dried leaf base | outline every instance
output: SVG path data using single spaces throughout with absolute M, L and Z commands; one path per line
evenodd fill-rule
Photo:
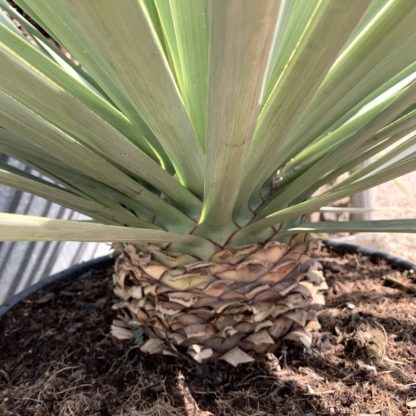
M 313 263 L 307 255 L 309 242 L 292 247 L 276 242 L 262 246 L 254 245 L 237 250 L 223 250 L 218 252 L 208 261 L 199 261 L 187 255 L 175 257 L 154 246 L 147 246 L 140 249 L 131 244 L 121 245 L 122 255 L 118 258 L 114 276 L 115 292 L 121 301 L 113 306 L 120 312 L 112 327 L 113 334 L 119 339 L 133 339 L 141 345 L 141 350 L 150 354 L 159 353 L 178 355 L 186 353 L 199 363 L 215 359 L 222 359 L 235 366 L 241 363 L 253 361 L 250 352 L 264 353 L 276 351 L 282 339 L 298 340 L 307 346 L 311 344 L 311 331 L 317 328 L 316 307 L 324 303 L 323 292 L 327 287 L 319 264 Z M 141 340 L 144 333 L 146 340 Z

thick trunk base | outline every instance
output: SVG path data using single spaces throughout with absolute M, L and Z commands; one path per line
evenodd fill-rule
M 114 276 L 115 292 L 122 300 L 114 306 L 119 312 L 118 319 L 114 321 L 112 329 L 114 336 L 123 339 L 132 339 L 140 345 L 143 352 L 179 355 L 186 353 L 199 363 L 215 359 L 222 359 L 233 365 L 254 360 L 249 352 L 265 353 L 275 351 L 283 339 L 299 341 L 308 347 L 311 342 L 311 331 L 319 326 L 316 317 L 316 308 L 324 302 L 323 292 L 327 287 L 319 266 L 307 256 L 310 243 L 303 243 L 293 247 L 276 242 L 260 246 L 251 246 L 236 250 L 223 250 L 215 254 L 210 261 L 199 261 L 182 255 L 175 259 L 155 246 L 148 246 L 141 250 L 131 244 L 122 245 L 123 254 L 118 258 Z

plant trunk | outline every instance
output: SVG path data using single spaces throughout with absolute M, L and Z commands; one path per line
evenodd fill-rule
M 317 329 L 316 308 L 324 302 L 322 291 L 326 289 L 326 284 L 318 263 L 312 261 L 307 254 L 310 247 L 309 241 L 290 246 L 279 242 L 274 242 L 263 245 L 253 245 L 243 248 L 218 251 L 209 261 L 201 261 L 186 255 L 175 256 L 157 247 L 149 245 L 139 248 L 131 244 L 121 246 L 122 254 L 118 259 L 114 276 L 115 292 L 122 300 L 113 306 L 119 313 L 113 324 L 112 331 L 117 338 L 135 340 L 144 352 L 178 355 L 186 353 L 199 363 L 215 359 L 222 359 L 233 365 L 254 360 L 249 352 L 263 353 L 275 351 L 283 339 L 299 341 L 309 347 L 311 342 L 311 330 Z

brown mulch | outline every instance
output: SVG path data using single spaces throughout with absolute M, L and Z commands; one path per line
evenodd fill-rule
M 256 363 L 235 368 L 223 363 L 199 366 L 187 361 L 181 362 L 171 357 L 151 357 L 141 354 L 137 346 L 115 340 L 108 333 L 114 316 L 110 272 L 96 273 L 92 278 L 69 283 L 60 283 L 34 295 L 0 319 L 0 416 L 39 416 L 111 416 L 178 415 L 197 416 L 220 415 L 294 415 L 310 416 L 327 415 L 416 415 L 416 275 L 410 272 L 395 270 L 382 261 L 374 263 L 364 256 L 347 254 L 341 255 L 323 249 L 317 254 L 330 286 L 327 299 L 327 307 L 320 315 L 321 328 L 310 351 L 287 341 L 277 356 L 260 357 Z

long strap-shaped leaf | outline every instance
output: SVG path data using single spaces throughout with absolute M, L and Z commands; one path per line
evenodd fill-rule
M 25 138 L 14 134 L 4 129 L 0 129 L 0 151 L 17 159 L 48 177 L 55 182 L 61 185 L 67 190 L 85 199 L 94 200 L 116 212 L 129 210 L 135 214 L 135 216 L 150 224 L 157 222 L 159 226 L 164 227 L 163 223 L 159 223 L 158 218 L 150 211 L 146 209 L 136 201 L 95 179 L 75 170 L 71 160 L 64 162 L 56 158 L 51 154 L 46 152 L 44 148 L 38 147 Z M 126 224 L 130 224 L 127 220 Z
M 301 175 L 294 181 L 286 186 L 284 190 L 276 196 L 262 208 L 258 214 L 260 217 L 268 215 L 277 210 L 284 208 L 312 186 L 311 193 L 315 190 L 317 184 L 322 177 L 344 163 L 349 161 L 357 152 L 362 144 L 375 133 L 387 124 L 391 122 L 413 103 L 416 98 L 416 80 L 413 83 L 397 92 L 387 102 L 382 104 L 383 108 L 373 114 L 369 121 L 363 128 L 359 128 L 355 134 L 350 137 L 340 145 L 326 155 Z
M 229 227 L 232 223 L 232 214 L 241 179 L 244 159 L 252 138 L 259 110 L 259 96 L 275 25 L 279 3 L 275 0 L 251 1 L 230 0 L 226 2 L 215 0 L 210 2 L 210 20 L 209 92 L 206 178 L 203 213 L 200 222 L 205 233 L 229 235 Z
M 280 234 L 318 233 L 325 232 L 384 232 L 407 233 L 416 233 L 416 219 L 403 219 L 401 220 L 385 220 L 363 221 L 328 222 L 306 223 L 285 230 Z
M 337 167 L 330 175 L 318 181 L 318 188 L 322 185 L 322 181 L 331 181 L 340 175 L 345 172 L 349 172 L 359 165 L 363 162 L 378 154 L 391 145 L 397 142 L 416 129 L 416 110 L 411 107 L 402 114 L 393 122 L 388 125 L 366 140 L 360 147 L 358 151 L 345 163 Z M 299 158 L 294 158 L 294 162 L 288 163 L 284 169 L 288 171 L 282 173 L 283 177 L 281 184 L 283 189 L 283 187 L 311 167 L 315 163 L 325 154 L 332 150 L 331 147 L 325 146 L 325 137 L 320 140 L 306 149 Z M 300 164 L 301 162 L 309 158 L 309 162 Z
M 330 1 L 320 1 L 291 56 L 262 111 L 247 160 L 244 178 L 237 205 L 241 207 L 247 206 L 247 200 L 253 191 L 257 192 L 276 168 L 274 161 L 282 141 L 297 121 L 346 41 L 368 6 L 369 0 L 356 2 L 352 8 L 350 3 L 343 0 L 334 0 Z M 322 38 L 328 40 L 322 43 Z M 241 215 L 243 220 L 246 215 Z
M 23 162 L 24 163 L 29 165 L 38 172 L 46 176 L 57 184 L 64 186 L 64 184 L 55 177 L 46 173 L 38 166 L 35 168 L 36 163 L 32 163 L 33 160 L 40 159 L 45 166 L 52 161 L 48 154 L 41 149 L 34 146 L 28 141 L 23 139 L 19 136 L 3 128 L 0 128 L 0 152 Z M 78 192 L 74 186 L 69 185 L 64 187 L 74 193 L 89 199 L 88 196 Z
M 271 93 L 282 71 L 305 29 L 305 28 L 320 0 L 281 0 L 281 4 L 279 14 L 273 46 L 270 56 L 267 74 L 264 83 L 264 90 L 262 96 L 262 103 L 264 104 Z
M 56 46 L 53 41 L 49 41 L 40 30 L 35 27 L 21 14 L 5 0 L 0 0 L 0 7 L 7 12 L 7 14 L 19 24 L 25 33 L 26 32 L 32 38 L 38 49 L 59 65 L 63 67 L 75 77 L 79 81 L 87 86 L 88 88 L 92 88 L 100 94 L 104 94 L 104 93 L 87 72 L 82 67 L 78 65 L 57 47 Z M 22 32 L 17 31 L 17 34 L 21 36 Z M 12 26 L 16 29 L 15 25 Z
M 194 222 L 184 214 L 161 199 L 156 195 L 115 167 L 87 147 L 82 145 L 74 139 L 44 120 L 12 98 L 0 91 L 0 123 L 11 131 L 24 137 L 30 137 L 39 146 L 43 146 L 65 163 L 69 161 L 81 172 L 118 190 L 131 198 L 136 200 L 168 223 L 171 230 L 177 230 L 184 226 L 188 230 L 193 227 Z
M 138 125 L 133 123 L 110 103 L 92 89 L 78 81 L 78 77 L 74 77 L 73 73 L 52 61 L 28 42 L 16 36 L 1 25 L 0 26 L 0 36 L 2 43 L 23 59 L 34 68 L 58 85 L 68 93 L 93 111 L 108 123 L 118 130 L 141 149 L 152 157 L 156 158 L 155 154 L 161 159 L 160 148 L 158 148 L 156 153 L 152 146 L 156 144 L 152 140 L 153 136 L 150 131 L 141 129 Z
M 415 126 L 405 135 L 400 134 L 395 137 L 395 142 L 400 141 L 397 145 L 385 152 L 376 160 L 363 167 L 356 170 L 336 186 L 332 188 L 332 190 L 336 189 L 363 178 L 367 175 L 375 172 L 384 166 L 395 163 L 397 156 L 404 157 L 404 152 L 413 148 L 416 144 L 416 139 Z M 380 154 L 380 148 L 378 148 L 377 154 Z M 400 139 L 406 139 L 403 141 Z
M 406 138 L 416 130 L 416 119 L 415 117 L 410 127 L 406 127 L 406 123 L 403 123 L 403 125 L 399 131 L 390 137 L 386 138 L 380 137 L 380 142 L 372 146 L 371 143 L 367 143 L 358 150 L 356 155 L 351 156 L 351 159 L 341 165 L 336 169 L 330 173 L 324 176 L 313 185 L 313 189 L 318 189 L 326 184 L 330 183 L 343 174 L 350 172 L 358 167 L 358 172 L 363 173 L 363 171 L 359 166 L 364 162 L 370 160 L 373 156 L 380 155 L 384 150 Z M 299 176 L 305 172 L 315 163 L 320 163 L 316 161 L 310 163 L 305 169 L 301 167 Z M 354 175 L 350 175 L 347 179 L 342 181 L 343 184 L 350 183 L 351 176 L 358 177 L 354 172 Z M 377 136 L 380 134 L 378 134 L 371 139 L 379 141 Z M 304 190 L 309 194 L 311 189 Z M 403 145 L 407 145 L 406 141 Z M 395 147 L 393 151 L 397 151 Z
M 18 36 L 22 38 L 23 36 L 23 34 L 18 30 L 16 26 L 13 22 L 8 14 L 4 13 L 4 9 L 0 9 L 0 24 L 3 25 L 13 32 Z M 0 4 L 3 7 L 2 1 Z
M 322 155 L 322 152 L 328 150 L 331 141 L 330 136 L 344 124 L 349 123 L 357 117 L 364 115 L 368 111 L 363 111 L 363 106 L 376 99 L 391 88 L 397 85 L 416 72 L 416 62 L 414 62 L 387 82 L 378 88 L 350 111 L 333 125 L 328 133 L 324 134 L 318 138 L 310 145 L 306 147 L 285 165 L 284 170 L 289 170 L 298 165 L 312 156 Z
M 16 1 L 13 1 L 13 3 L 17 4 L 20 8 L 24 10 L 24 12 L 38 23 L 43 29 L 47 31 L 47 33 L 53 36 L 54 36 L 54 33 L 44 20 L 37 14 L 35 9 L 31 6 L 30 1 L 31 0 L 20 0 Z
M 176 243 L 178 251 L 181 249 L 187 253 L 193 253 L 203 258 L 207 258 L 214 253 L 214 246 L 206 240 L 196 236 L 177 234 L 163 231 L 107 225 L 84 221 L 72 221 L 22 215 L 0 213 L 0 241 L 69 241 L 102 242 L 125 242 L 148 243 Z
M 245 227 L 234 235 L 231 242 L 238 245 L 262 241 L 265 234 L 270 235 L 266 230 L 269 227 L 279 226 L 282 223 L 302 216 L 309 213 L 313 212 L 321 207 L 350 195 L 373 187 L 413 171 L 416 165 L 416 154 L 402 162 L 383 171 L 354 183 L 345 186 L 339 189 L 331 190 L 309 200 L 278 211 Z
M 155 153 L 161 161 L 165 167 L 170 168 L 172 167 L 171 163 L 162 147 L 141 117 L 128 101 L 118 90 L 115 86 L 114 79 L 99 67 L 96 63 L 89 55 L 82 53 L 82 64 L 85 65 L 84 60 L 91 63 L 93 71 L 91 71 L 91 67 L 88 66 L 88 71 L 93 77 L 96 84 L 99 84 L 100 89 L 104 91 L 107 97 L 111 97 L 113 103 L 117 104 L 118 108 L 129 109 L 128 114 L 133 115 L 128 121 L 133 125 L 126 137 L 133 138 L 135 143 L 143 150 L 151 154 Z M 30 5 L 31 1 L 21 0 L 15 2 L 30 16 L 44 28 L 46 29 L 49 34 L 53 36 L 55 40 L 60 40 L 60 32 L 55 33 L 35 11 Z M 91 100 L 86 91 L 82 91 L 83 97 L 87 99 L 87 103 L 96 106 L 96 100 Z M 104 118 L 110 122 L 115 118 L 110 116 Z M 151 145 L 150 150 L 147 144 L 147 140 Z M 63 30 L 63 27 L 58 25 L 58 29 Z M 112 90 L 115 94 L 109 94 Z M 52 27 L 54 22 L 52 17 Z M 25 50 L 25 55 L 28 53 Z M 65 86 L 66 90 L 69 87 Z
M 390 0 L 372 0 L 371 3 L 367 9 L 359 23 L 354 30 L 346 44 L 345 50 L 359 35 L 375 17 L 380 11 Z
M 116 210 L 107 208 L 99 203 L 75 195 L 53 184 L 25 173 L 3 163 L 0 163 L 0 182 L 1 184 L 13 187 L 22 191 L 32 193 L 64 206 L 84 213 L 98 220 L 110 223 L 122 225 L 127 224 L 134 226 L 146 228 L 158 228 L 140 220 L 130 213 L 121 209 Z
M 0 58 L 2 62 L 0 69 L 0 89 L 12 96 L 45 119 L 96 149 L 100 153 L 115 164 L 142 178 L 169 197 L 187 213 L 191 213 L 196 217 L 199 213 L 200 201 L 182 186 L 153 160 L 119 132 L 78 101 L 73 98 L 65 89 L 61 88 L 43 74 L 36 71 L 27 62 L 15 55 L 0 42 Z M 117 151 L 113 151 L 115 141 L 117 145 Z
M 181 181 L 195 193 L 202 195 L 204 157 L 190 121 L 156 32 L 153 27 L 145 5 L 142 0 L 121 0 L 116 2 L 112 0 L 73 0 L 69 2 L 65 0 L 31 0 L 27 2 L 52 29 L 59 39 L 96 79 L 101 80 L 100 85 L 108 87 L 107 93 L 127 115 L 136 118 L 134 111 L 142 117 L 165 149 L 172 161 Z
M 416 35 L 415 31 L 416 9 L 414 0 L 394 0 L 388 2 L 369 24 L 339 57 L 308 107 L 304 115 L 290 136 L 290 141 L 284 150 L 287 160 L 318 136 L 335 122 L 341 119 L 351 108 L 416 60 Z M 285 161 L 280 158 L 277 165 Z
M 209 0 L 194 0 L 190 1 L 176 0 L 156 0 L 155 3 L 162 23 L 162 27 L 171 57 L 173 69 L 176 75 L 179 87 L 187 109 L 201 145 L 204 149 L 206 144 L 206 121 L 208 62 L 208 32 L 207 11 Z
M 327 130 L 323 129 L 321 137 L 315 137 L 309 134 L 312 130 L 298 137 L 298 131 L 294 132 L 290 139 L 282 150 L 282 155 L 276 159 L 277 165 L 281 164 L 290 159 L 290 163 L 286 164 L 284 169 L 294 166 L 310 154 L 320 147 L 324 147 L 328 135 L 352 118 L 359 112 L 369 103 L 406 78 L 416 73 L 416 32 L 413 37 L 402 43 L 386 58 L 381 61 L 378 66 L 371 71 L 365 76 L 348 92 L 337 103 L 337 104 L 351 96 L 362 95 L 362 91 L 368 86 L 369 82 L 374 83 L 387 68 L 390 72 L 387 75 L 395 74 L 392 78 L 388 80 L 366 96 L 353 107 L 335 120 L 335 121 Z M 314 126 L 319 124 L 330 115 L 328 110 L 325 115 L 316 122 Z M 412 62 L 409 66 L 401 70 L 404 64 L 410 62 Z M 312 146 L 307 146 L 312 139 Z M 306 147 L 305 151 L 300 151 Z

